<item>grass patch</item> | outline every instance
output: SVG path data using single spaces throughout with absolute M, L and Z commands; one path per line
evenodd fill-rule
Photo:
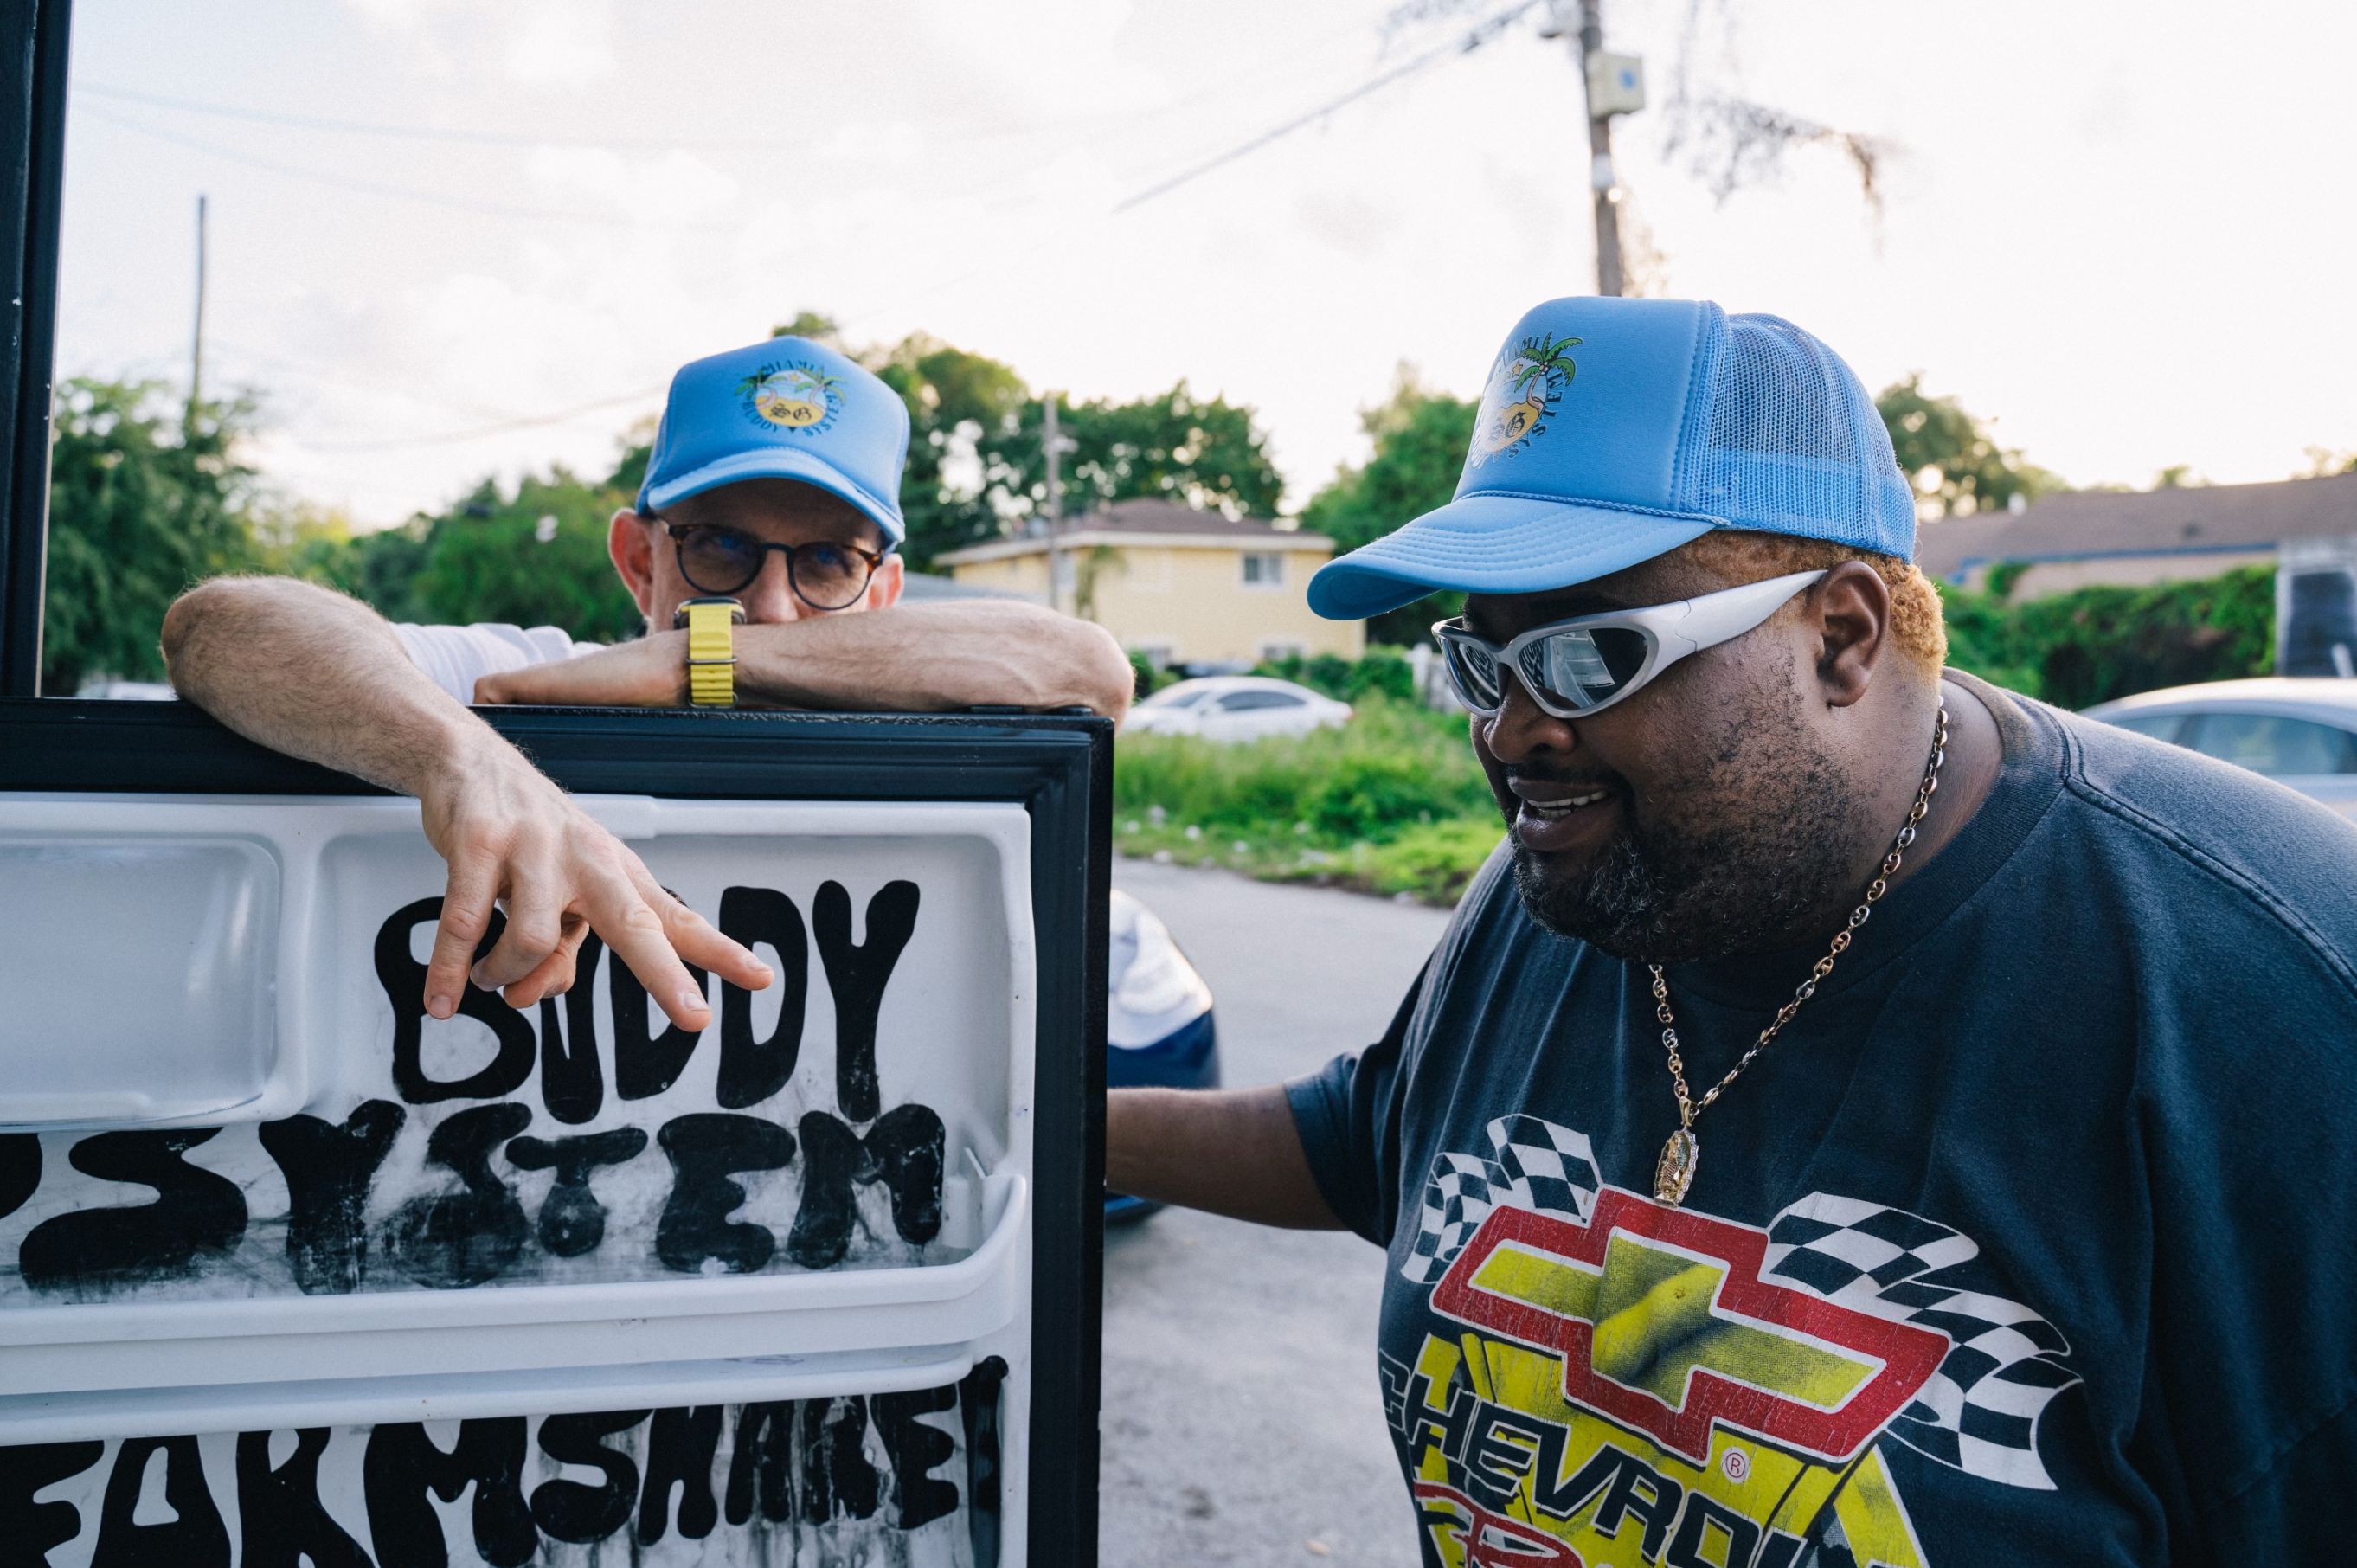
M 1115 843 L 1121 853 L 1184 864 L 1221 865 L 1263 878 L 1342 886 L 1450 905 L 1504 832 L 1498 811 L 1466 737 L 1465 720 L 1369 691 L 1358 698 L 1353 721 L 1340 728 L 1226 746 L 1180 736 L 1132 735 L 1118 741 L 1115 770 Z

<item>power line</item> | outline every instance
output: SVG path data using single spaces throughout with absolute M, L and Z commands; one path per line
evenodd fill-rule
M 473 200 L 368 181 L 261 157 L 208 141 L 149 125 L 94 106 L 81 105 L 78 112 L 134 133 L 281 176 L 372 196 L 489 216 L 621 228 L 737 231 L 740 223 L 669 220 L 652 222 L 624 217 L 533 209 Z
M 1524 0 L 1477 24 L 1462 37 L 1415 58 L 1301 115 L 1120 201 L 1109 213 L 1114 217 L 1169 192 L 1327 117 L 1338 110 L 1452 56 L 1470 52 L 1537 4 L 1538 0 Z
M 352 454 L 404 449 L 432 446 L 455 445 L 512 432 L 563 424 L 589 413 L 657 396 L 668 391 L 668 381 L 545 415 L 520 418 L 489 425 L 425 436 L 361 443 L 303 443 L 307 449 L 322 453 Z
M 71 92 L 184 113 L 336 134 L 467 145 L 533 147 L 542 146 L 646 150 L 742 150 L 744 140 L 682 141 L 675 138 L 583 138 L 536 133 L 479 131 L 324 118 L 196 101 L 91 83 L 76 83 Z

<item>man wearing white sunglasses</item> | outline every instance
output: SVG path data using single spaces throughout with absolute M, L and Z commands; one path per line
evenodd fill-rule
M 2357 1457 L 2357 829 L 2273 782 L 1944 672 L 1940 598 L 1913 565 L 1913 499 L 1866 392 L 1836 355 L 1791 324 L 1695 303 L 1586 298 L 1534 309 L 1499 354 L 1455 501 L 1321 570 L 1309 592 L 1321 614 L 1361 618 L 1448 587 L 1469 592 L 1465 617 L 1435 628 L 1509 832 L 1379 1045 L 1286 1086 L 1194 1094 L 1125 1090 L 1108 1107 L 1108 1183 L 1122 1191 L 1281 1225 L 1349 1228 L 1389 1249 L 1378 1369 L 1428 1564 L 1753 1565 L 2323 1562 L 2346 1558 L 2337 1504 Z

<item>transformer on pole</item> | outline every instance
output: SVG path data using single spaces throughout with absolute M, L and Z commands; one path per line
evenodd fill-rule
M 1641 110 L 1645 103 L 1642 62 L 1638 56 L 1608 53 L 1603 48 L 1599 0 L 1577 0 L 1577 27 L 1570 25 L 1574 0 L 1551 0 L 1549 16 L 1540 31 L 1543 38 L 1569 38 L 1582 70 L 1591 153 L 1590 181 L 1595 222 L 1598 292 L 1613 297 L 1624 293 L 1624 276 L 1617 210 L 1623 195 L 1611 156 L 1611 117 Z

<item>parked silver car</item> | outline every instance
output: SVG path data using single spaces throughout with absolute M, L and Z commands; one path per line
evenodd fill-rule
M 1249 741 L 1274 735 L 1301 735 L 1323 726 L 1343 725 L 1351 715 L 1351 706 L 1292 682 L 1265 677 L 1234 676 L 1185 680 L 1153 694 L 1132 709 L 1123 725 L 1125 733 L 1185 734 L 1221 743 Z
M 2142 693 L 2088 708 L 2086 715 L 2241 766 L 2276 779 L 2347 815 L 2357 817 L 2357 682 L 2328 678 L 2264 678 L 2180 686 Z

